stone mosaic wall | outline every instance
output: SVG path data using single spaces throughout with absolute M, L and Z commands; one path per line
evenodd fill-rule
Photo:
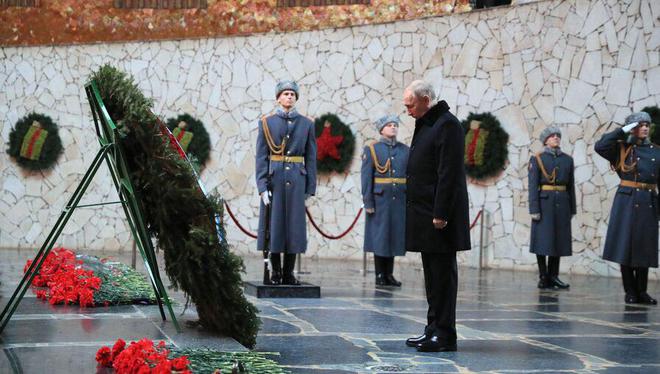
M 5 48 L 0 50 L 0 83 L 9 89 L 0 90 L 0 133 L 6 142 L 13 122 L 33 109 L 50 115 L 63 127 L 61 136 L 67 151 L 54 172 L 27 176 L 3 152 L 0 156 L 0 247 L 39 246 L 97 149 L 89 111 L 82 87 L 91 70 L 109 61 L 132 73 L 146 94 L 154 98 L 157 112 L 168 118 L 182 112 L 193 113 L 207 124 L 215 151 L 202 177 L 208 188 L 217 188 L 229 202 L 241 222 L 255 232 L 257 225 L 258 200 L 254 180 L 254 150 L 259 115 L 274 110 L 273 86 L 279 78 L 294 78 L 303 86 L 299 110 L 314 117 L 332 111 L 354 128 L 358 145 L 378 136 L 370 122 L 388 111 L 403 113 L 402 90 L 413 79 L 423 77 L 436 84 L 441 96 L 462 119 L 471 111 L 492 111 L 510 134 L 510 163 L 499 179 L 483 185 L 469 185 L 472 218 L 482 206 L 489 212 L 490 226 L 484 255 L 489 266 L 533 270 L 535 261 L 528 251 L 530 217 L 527 212 L 526 167 L 531 154 L 541 148 L 536 136 L 549 123 L 559 124 L 563 131 L 562 148 L 575 158 L 578 212 L 573 222 L 574 256 L 564 262 L 561 270 L 608 275 L 618 273 L 618 268 L 599 260 L 612 198 L 618 180 L 607 164 L 593 153 L 593 144 L 612 120 L 620 121 L 633 110 L 660 103 L 660 2 L 649 0 L 571 0 L 542 2 L 389 24 L 307 32 L 213 39 L 59 47 Z M 361 204 L 359 185 L 359 153 L 348 174 L 319 178 L 318 194 L 307 203 L 315 218 L 327 232 L 338 233 L 348 227 Z M 77 248 L 130 248 L 129 234 L 119 209 L 80 210 L 64 232 L 61 243 Z M 309 257 L 361 258 L 362 232 L 358 229 L 340 241 L 325 241 L 310 227 Z M 105 170 L 84 201 L 116 200 Z M 254 248 L 256 243 L 239 232 L 232 222 L 227 222 L 229 239 L 242 253 Z M 412 132 L 412 119 L 402 114 L 401 140 L 409 142 Z M 460 256 L 463 263 L 476 264 L 480 254 L 475 250 Z M 479 248 L 478 227 L 472 231 L 475 248 Z M 419 261 L 418 256 L 408 255 L 407 261 Z

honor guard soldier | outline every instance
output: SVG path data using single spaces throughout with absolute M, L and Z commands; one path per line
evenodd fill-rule
M 316 193 L 316 158 L 317 152 L 314 122 L 309 118 L 298 113 L 294 107 L 299 97 L 299 88 L 295 81 L 280 81 L 276 87 L 276 97 L 279 107 L 275 113 L 261 118 L 258 125 L 258 135 L 256 149 L 256 181 L 261 200 L 257 246 L 259 251 L 268 251 L 272 270 L 269 284 L 300 285 L 293 273 L 297 253 L 305 253 L 307 246 L 305 211 L 305 200 Z M 285 254 L 282 268 L 280 253 Z
M 638 303 L 654 305 L 658 302 L 647 293 L 648 267 L 658 267 L 658 221 L 659 215 L 658 185 L 660 170 L 660 148 L 649 141 L 650 117 L 646 112 L 638 112 L 627 117 L 624 126 L 604 135 L 595 145 L 596 152 L 608 160 L 621 179 L 612 205 L 603 255 L 603 259 L 620 264 L 626 303 L 634 304 Z
M 560 150 L 561 132 L 556 126 L 551 126 L 541 131 L 540 140 L 544 146 L 544 150 L 531 157 L 529 164 L 528 182 L 529 190 L 529 211 L 532 217 L 530 252 L 536 254 L 539 271 L 539 277 L 538 288 L 543 289 L 549 288 L 560 289 L 569 288 L 569 284 L 564 283 L 558 278 L 560 261 L 560 256 L 572 256 L 571 217 L 576 214 L 576 203 L 574 181 L 574 168 L 573 159 Z
M 399 118 L 395 115 L 389 115 L 381 118 L 376 122 L 376 126 L 381 136 L 380 140 L 369 145 L 364 148 L 362 157 L 361 180 L 363 201 L 366 212 L 364 246 L 364 251 L 374 253 L 374 258 L 376 274 L 376 285 L 401 286 L 401 283 L 393 275 L 394 257 L 405 255 L 406 169 L 408 159 L 409 147 L 397 141 L 396 137 L 398 132 Z

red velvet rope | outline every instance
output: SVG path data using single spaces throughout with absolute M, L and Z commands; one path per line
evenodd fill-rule
M 470 226 L 469 230 L 470 230 L 475 227 L 476 224 L 478 220 L 482 214 L 483 213 L 483 209 L 481 209 L 478 213 L 476 217 L 474 219 Z
M 335 240 L 340 239 L 347 235 L 354 227 L 362 213 L 363 209 L 364 208 L 360 208 L 356 216 L 351 224 L 345 231 L 338 235 L 331 235 L 326 233 L 322 231 L 318 225 L 317 225 L 308 209 L 306 207 L 306 212 L 310 222 L 315 229 L 324 237 L 331 240 Z
M 229 215 L 234 222 L 240 230 L 248 236 L 255 239 L 257 238 L 257 234 L 252 233 L 250 232 L 241 225 L 236 218 L 233 213 L 226 201 L 225 200 L 224 204 Z

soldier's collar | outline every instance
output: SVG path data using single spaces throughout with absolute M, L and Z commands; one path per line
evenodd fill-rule
M 293 108 L 289 111 L 288 112 L 283 109 L 281 107 L 277 108 L 276 113 L 279 117 L 286 119 L 292 119 L 298 116 L 299 115 L 295 107 Z
M 556 155 L 557 156 L 561 155 L 562 153 L 560 147 L 554 148 L 546 146 L 544 148 L 544 152 Z
M 640 139 L 631 134 L 632 135 L 629 135 L 626 142 L 629 144 L 642 145 L 649 145 L 651 144 L 650 140 L 648 136 L 646 138 L 642 139 Z
M 388 137 L 381 136 L 380 141 L 381 142 L 392 146 L 396 145 L 397 142 L 396 137 L 391 139 L 386 138 Z

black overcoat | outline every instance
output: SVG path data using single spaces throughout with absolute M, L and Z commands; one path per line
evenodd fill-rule
M 445 101 L 441 101 L 435 105 L 422 117 L 416 120 L 414 133 L 410 148 L 407 170 L 406 243 L 406 251 L 432 253 L 448 253 L 470 249 L 469 220 L 469 208 L 466 175 L 464 164 L 464 131 L 458 119 L 449 112 L 449 107 Z M 447 220 L 447 227 L 437 230 L 432 224 L 433 217 Z

